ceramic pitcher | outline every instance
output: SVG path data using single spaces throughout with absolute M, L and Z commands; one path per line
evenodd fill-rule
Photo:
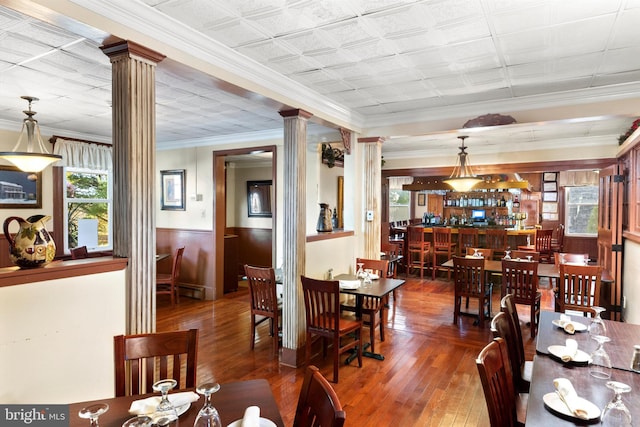
M 329 205 L 325 203 L 320 203 L 320 211 L 317 223 L 317 228 L 315 229 L 319 232 L 328 232 L 332 231 L 331 213 L 331 209 L 329 209 Z
M 22 268 L 32 268 L 46 265 L 54 259 L 56 250 L 54 240 L 45 228 L 45 223 L 50 220 L 51 216 L 41 215 L 35 215 L 27 218 L 26 220 L 19 217 L 8 217 L 4 222 L 3 230 L 5 237 L 9 243 L 9 254 L 12 262 Z M 9 226 L 12 221 L 17 221 L 20 227 L 17 233 L 13 237 L 9 231 Z

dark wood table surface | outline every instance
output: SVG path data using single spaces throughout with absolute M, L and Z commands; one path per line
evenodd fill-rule
M 640 325 L 607 320 L 603 320 L 607 330 L 607 334 L 611 341 L 604 344 L 605 351 L 609 354 L 614 368 L 629 371 L 635 344 L 640 344 Z M 564 345 L 567 338 L 574 338 L 578 343 L 578 348 L 589 354 L 597 347 L 596 342 L 591 339 L 587 331 L 576 333 L 572 335 L 565 333 L 564 330 L 553 325 L 552 321 L 560 318 L 560 313 L 548 311 L 541 311 L 536 347 L 536 353 L 548 356 L 548 347 L 552 345 Z M 588 327 L 592 319 L 571 314 L 572 321 L 583 324 Z
M 269 419 L 280 427 L 285 427 L 269 384 L 266 380 L 262 379 L 221 384 L 220 390 L 212 395 L 212 403 L 219 412 L 223 427 L 243 417 L 245 409 L 249 406 L 258 406 L 261 410 L 261 417 Z M 70 427 L 87 427 L 89 424 L 88 420 L 78 417 L 78 411 L 84 407 L 94 403 L 109 403 L 109 410 L 98 418 L 101 427 L 121 427 L 126 420 L 133 416 L 127 413 L 132 401 L 154 395 L 153 394 L 141 396 L 129 396 L 85 402 L 72 403 L 69 409 Z M 192 426 L 199 411 L 205 403 L 202 395 L 199 400 L 192 403 L 190 407 L 179 419 L 179 426 Z
M 544 405 L 543 396 L 548 393 L 555 392 L 553 382 L 554 378 L 566 378 L 570 380 L 579 396 L 590 401 L 602 410 L 614 395 L 612 390 L 606 387 L 607 380 L 598 379 L 593 377 L 589 374 L 587 366 L 571 366 L 556 361 L 547 356 L 537 355 L 534 358 L 531 385 L 529 394 L 525 427 L 538 427 L 588 425 L 575 419 L 570 421 L 563 419 L 549 411 Z M 640 421 L 640 374 L 625 370 L 613 369 L 611 380 L 627 384 L 633 388 L 631 392 L 623 394 L 623 400 L 631 412 L 634 424 Z

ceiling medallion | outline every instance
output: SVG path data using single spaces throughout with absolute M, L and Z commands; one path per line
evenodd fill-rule
M 475 118 L 468 121 L 463 125 L 463 128 L 470 128 L 479 127 L 494 126 L 507 125 L 517 123 L 513 117 L 507 115 L 495 114 L 487 114 Z

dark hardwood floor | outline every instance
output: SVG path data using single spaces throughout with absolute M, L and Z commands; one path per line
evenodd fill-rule
M 347 414 L 346 426 L 488 426 L 489 422 L 482 389 L 475 364 L 476 355 L 492 338 L 488 321 L 484 329 L 473 325 L 473 318 L 462 316 L 457 326 L 452 323 L 453 289 L 445 274 L 433 282 L 409 276 L 405 285 L 398 290 L 396 299 L 390 301 L 385 342 L 376 342 L 376 350 L 385 356 L 384 362 L 364 357 L 362 369 L 357 367 L 357 361 L 340 367 L 339 382 L 334 387 Z M 265 377 L 269 381 L 286 425 L 292 424 L 304 369 L 280 366 L 273 354 L 267 323 L 259 326 L 254 350 L 250 350 L 249 294 L 245 286 L 217 301 L 199 301 L 184 297 L 176 307 L 172 308 L 167 298 L 158 297 L 157 330 L 162 331 L 199 328 L 198 381 L 202 383 L 214 378 L 221 383 Z M 320 355 L 311 360 L 327 378 L 332 378 L 332 356 L 323 359 Z M 522 326 L 528 360 L 532 359 L 535 352 L 535 342 L 530 339 L 529 327 Z M 548 284 L 543 283 L 543 309 L 552 309 L 553 304 Z M 498 312 L 500 289 L 496 287 L 493 294 L 493 312 Z M 519 305 L 521 321 L 526 322 L 528 311 Z M 368 341 L 368 332 L 365 327 L 364 336 Z M 475 308 L 471 301 L 470 312 Z

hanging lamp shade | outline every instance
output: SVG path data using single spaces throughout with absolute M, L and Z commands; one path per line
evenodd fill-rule
M 22 128 L 17 143 L 10 152 L 0 152 L 0 157 L 10 162 L 22 171 L 29 172 L 40 172 L 49 165 L 63 158 L 59 155 L 50 154 L 42 140 L 38 123 L 33 117 L 37 113 L 31 109 L 31 103 L 39 99 L 31 96 L 22 96 L 21 98 L 28 101 L 29 109 L 22 112 L 28 116 L 23 121 Z M 26 143 L 23 144 L 23 140 L 26 132 Z
M 444 180 L 445 183 L 452 187 L 455 191 L 464 192 L 471 190 L 474 186 L 483 181 L 474 174 L 472 168 L 467 162 L 468 161 L 466 149 L 464 142 L 468 136 L 460 136 L 457 138 L 461 139 L 461 146 L 459 147 L 460 151 L 457 158 L 456 164 L 450 177 Z

